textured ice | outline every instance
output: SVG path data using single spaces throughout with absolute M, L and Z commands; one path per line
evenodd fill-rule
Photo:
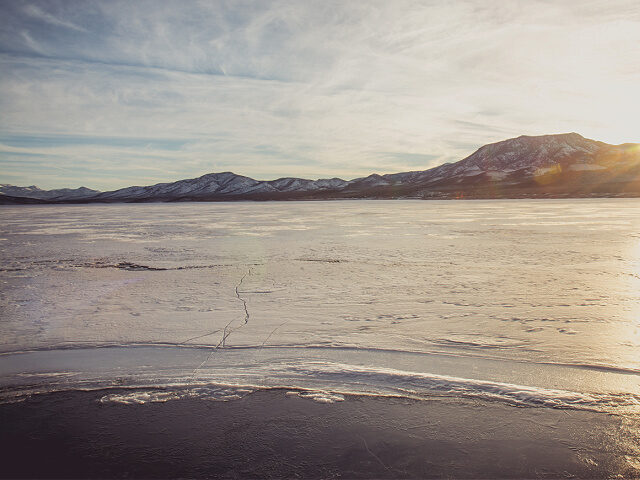
M 131 405 L 138 405 L 148 403 L 156 403 L 179 399 L 196 398 L 214 401 L 229 401 L 239 399 L 253 391 L 245 388 L 202 387 L 187 387 L 185 388 L 163 389 L 159 388 L 155 389 L 137 389 L 126 392 L 116 393 L 105 395 L 99 400 L 103 403 L 117 403 Z
M 108 388 L 119 390 L 106 396 L 104 401 L 132 404 L 190 398 L 233 400 L 257 389 L 274 388 L 296 389 L 289 393 L 324 403 L 342 401 L 344 394 L 408 396 L 414 398 L 430 398 L 434 396 L 462 396 L 523 406 L 559 408 L 640 414 L 640 371 L 593 365 L 566 365 L 523 362 L 455 354 L 430 354 L 355 348 L 303 347 L 273 348 L 213 348 L 181 346 L 125 346 L 117 347 L 57 349 L 0 355 L 0 401 L 13 401 L 30 394 L 79 388 L 92 390 Z
M 343 364 L 322 363 L 311 363 L 298 367 L 304 374 L 320 377 L 336 377 L 346 384 L 376 386 L 386 389 L 394 389 L 401 393 L 418 396 L 436 393 L 447 395 L 461 395 L 502 401 L 520 406 L 536 406 L 597 411 L 618 408 L 640 414 L 640 394 L 606 394 L 584 393 L 534 387 L 498 382 L 494 382 L 440 375 L 376 367 L 368 367 Z

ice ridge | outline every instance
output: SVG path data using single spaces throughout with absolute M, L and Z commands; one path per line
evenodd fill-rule
M 520 406 L 559 408 L 600 411 L 608 411 L 612 408 L 622 408 L 640 411 L 640 396 L 633 394 L 615 394 L 587 393 L 520 385 L 490 381 L 392 369 L 321 362 L 310 362 L 289 368 L 293 371 L 313 376 L 317 379 L 338 380 L 346 387 L 350 385 L 365 385 L 373 389 L 394 390 L 400 394 L 407 394 L 420 397 L 432 394 L 473 397 L 489 400 L 497 400 Z

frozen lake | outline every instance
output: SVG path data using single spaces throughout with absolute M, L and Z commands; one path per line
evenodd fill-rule
M 316 398 L 327 402 L 339 400 L 339 391 L 379 394 L 475 396 L 519 405 L 560 407 L 638 414 L 640 399 L 640 199 L 587 199 L 583 200 L 396 201 L 146 204 L 1 207 L 0 383 L 6 397 L 61 388 L 118 386 L 181 387 L 171 395 L 242 396 L 243 388 L 230 393 L 219 385 L 253 388 L 283 386 L 325 391 Z M 125 402 L 167 398 L 151 389 L 142 396 L 114 399 Z

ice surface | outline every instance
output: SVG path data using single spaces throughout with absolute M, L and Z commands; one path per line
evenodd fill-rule
M 533 201 L 363 201 L 2 207 L 0 283 L 0 353 L 42 350 L 71 353 L 69 349 L 143 345 L 186 350 L 172 379 L 211 376 L 231 384 L 277 385 L 286 368 L 265 371 L 258 360 L 243 367 L 243 357 L 227 354 L 235 348 L 269 360 L 274 347 L 294 348 L 288 366 L 298 368 L 308 349 L 321 348 L 334 352 L 323 360 L 339 364 L 345 351 L 358 352 L 347 364 L 368 366 L 356 360 L 365 356 L 371 367 L 590 394 L 607 394 L 599 387 L 570 381 L 538 386 L 536 374 L 543 365 L 558 364 L 593 367 L 603 379 L 614 378 L 616 393 L 635 393 L 640 362 L 637 352 L 640 345 L 640 201 L 633 199 L 593 199 Z M 487 374 L 488 366 L 530 363 L 535 372 L 510 377 L 503 367 L 495 377 Z M 225 355 L 231 359 L 226 371 L 238 373 L 236 380 L 211 373 L 212 363 Z M 437 368 L 433 354 L 449 355 L 467 370 Z M 416 360 L 401 366 L 399 357 L 385 351 L 429 356 L 424 371 Z M 37 357 L 30 357 L 36 363 L 13 374 L 37 375 L 47 370 Z M 159 363 L 150 362 L 146 379 L 164 378 Z M 324 385 L 298 382 L 297 387 L 325 390 Z M 54 373 L 76 372 L 72 360 Z M 35 382 L 38 377 L 22 377 L 21 383 Z M 128 363 L 120 375 L 126 384 Z M 482 359 L 475 370 L 471 359 Z M 116 358 L 104 359 L 111 367 Z

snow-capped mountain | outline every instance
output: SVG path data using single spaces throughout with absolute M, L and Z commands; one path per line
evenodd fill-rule
M 384 175 L 375 175 L 351 181 L 347 188 L 369 184 L 387 190 L 426 197 L 441 196 L 445 197 L 458 196 L 496 197 L 554 195 L 569 196 L 602 195 L 640 195 L 640 144 L 611 145 L 601 142 L 587 139 L 576 133 L 555 135 L 535 136 L 523 136 L 483 146 L 471 155 L 455 163 L 449 163 L 427 170 Z
M 85 187 L 81 187 L 74 189 L 67 188 L 50 190 L 43 190 L 34 185 L 26 187 L 22 187 L 5 184 L 0 184 L 0 195 L 4 195 L 8 196 L 32 198 L 44 200 L 69 199 L 77 199 L 94 196 L 95 194 L 100 193 L 99 191 L 90 189 Z
M 603 170 L 620 163 L 640 161 L 639 144 L 609 145 L 605 143 L 587 139 L 576 133 L 567 134 L 536 136 L 523 136 L 483 146 L 471 155 L 457 162 L 444 164 L 428 170 L 384 175 L 379 178 L 391 185 L 414 183 L 431 183 L 437 181 L 450 180 L 487 174 L 490 178 L 499 180 L 514 172 L 534 175 L 547 168 L 562 168 L 575 171 L 586 170 Z
M 183 180 L 171 183 L 163 183 L 144 187 L 134 186 L 110 192 L 101 193 L 93 197 L 92 200 L 98 201 L 164 199 L 196 200 L 223 197 L 235 197 L 257 195 L 270 195 L 289 194 L 297 192 L 313 192 L 333 190 L 337 190 L 349 183 L 339 178 L 312 180 L 293 178 L 283 178 L 271 181 L 261 181 L 229 172 L 207 174 L 194 179 Z
M 640 144 L 611 145 L 585 138 L 576 133 L 557 135 L 523 136 L 483 146 L 465 159 L 426 170 L 383 175 L 375 174 L 347 181 L 337 178 L 314 180 L 288 177 L 270 181 L 261 181 L 229 172 L 207 174 L 197 178 L 146 186 L 136 186 L 100 193 L 85 188 L 44 191 L 36 187 L 16 187 L 1 185 L 0 192 L 7 196 L 32 198 L 57 202 L 106 202 L 260 200 L 363 198 L 488 198 L 554 196 L 640 196 Z
M 444 169 L 451 175 L 464 174 L 477 171 L 513 171 L 521 169 L 546 167 L 560 163 L 575 163 L 580 162 L 591 163 L 595 162 L 595 154 L 609 145 L 593 140 L 588 140 L 576 133 L 558 135 L 549 135 L 533 137 L 529 136 L 523 136 L 483 146 L 470 156 L 463 160 Z

